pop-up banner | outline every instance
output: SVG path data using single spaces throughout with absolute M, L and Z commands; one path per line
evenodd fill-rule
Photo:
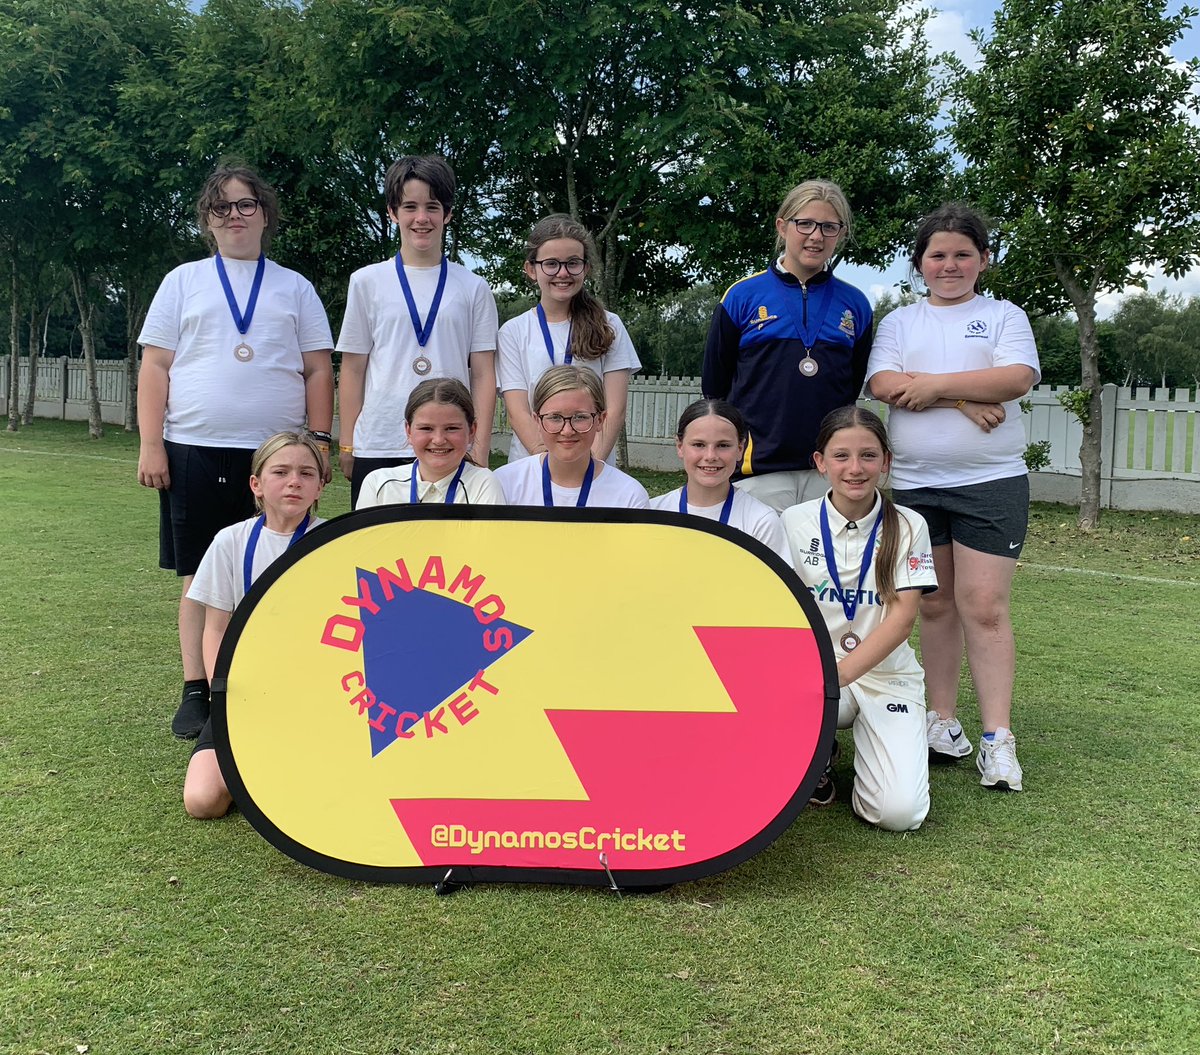
M 751 537 L 702 518 L 648 511 L 482 507 L 391 506 L 350 514 L 311 531 L 260 577 L 232 618 L 218 658 L 213 687 L 214 732 L 221 768 L 240 810 L 268 841 L 303 864 L 345 877 L 404 882 L 540 881 L 639 887 L 699 878 L 738 864 L 773 841 L 806 805 L 832 744 L 839 698 L 834 654 L 816 605 L 789 567 Z

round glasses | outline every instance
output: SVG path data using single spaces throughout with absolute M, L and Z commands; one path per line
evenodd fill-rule
M 567 416 L 556 413 L 542 414 L 536 415 L 544 431 L 552 435 L 560 434 L 568 423 L 576 434 L 584 434 L 590 432 L 594 427 L 598 414 L 592 413 L 577 412 Z
M 793 224 L 799 234 L 808 235 L 819 229 L 822 236 L 833 237 L 839 235 L 846 225 L 840 222 L 828 221 L 822 222 L 805 218 L 791 218 L 789 222 Z
M 227 218 L 235 207 L 239 216 L 246 217 L 254 215 L 258 210 L 260 203 L 256 198 L 244 198 L 234 202 L 221 200 L 215 201 L 209 207 L 212 214 L 219 218 Z
M 577 257 L 573 257 L 566 260 L 551 258 L 533 261 L 549 277 L 553 277 L 559 274 L 560 270 L 565 268 L 568 275 L 576 277 L 583 273 L 587 266 L 587 260 Z

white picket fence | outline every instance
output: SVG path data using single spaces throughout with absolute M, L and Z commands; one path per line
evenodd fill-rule
M 1125 389 L 1105 385 L 1103 396 L 1101 503 L 1104 507 L 1200 513 L 1200 403 L 1188 390 Z M 674 428 L 683 409 L 701 394 L 698 378 L 637 377 L 631 383 L 627 419 L 630 462 L 638 467 L 672 469 L 679 467 L 674 448 Z M 1029 395 L 1032 412 L 1023 416 L 1029 442 L 1049 440 L 1049 464 L 1031 477 L 1033 496 L 1040 500 L 1078 503 L 1082 425 L 1058 403 L 1056 387 L 1040 386 Z M 64 357 L 39 361 L 34 416 L 70 420 L 87 420 L 86 378 L 83 361 Z M 103 421 L 117 425 L 124 423 L 128 366 L 124 361 L 96 364 Z M 0 360 L 0 416 L 7 416 L 8 359 Z M 508 432 L 502 405 L 497 409 L 496 433 Z M 886 417 L 887 407 L 866 399 L 862 402 Z M 22 363 L 21 390 L 23 401 L 27 383 L 27 365 Z M 506 447 L 506 442 L 497 437 L 497 446 Z

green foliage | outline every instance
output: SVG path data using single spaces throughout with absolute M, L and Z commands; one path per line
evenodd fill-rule
M 1023 454 L 1023 459 L 1029 472 L 1036 472 L 1050 464 L 1050 454 L 1051 444 L 1049 440 L 1041 440 L 1028 444 Z
M 1195 14 L 1189 7 L 1168 15 L 1165 0 L 1007 0 L 995 16 L 990 35 L 975 32 L 983 65 L 971 71 L 959 59 L 949 58 L 954 140 L 970 164 L 967 175 L 975 200 L 1000 221 L 1003 258 L 994 280 L 1003 294 L 1029 308 L 1051 312 L 1092 302 L 1099 294 L 1143 282 L 1154 264 L 1173 277 L 1191 268 L 1200 251 L 1200 131 L 1188 116 L 1200 113 L 1196 63 L 1178 64 L 1168 51 Z
M 1181 296 L 1141 293 L 1124 299 L 1111 321 L 1116 349 L 1125 375 L 1122 384 L 1170 387 L 1192 387 L 1200 377 L 1200 302 L 1195 297 L 1185 302 Z
M 651 299 L 627 301 L 622 310 L 622 317 L 641 360 L 644 373 L 678 377 L 699 377 L 702 369 L 704 349 L 712 314 L 721 294 L 709 284 L 700 284 L 682 292 Z
M 1085 427 L 1089 425 L 1091 420 L 1091 394 L 1086 388 L 1057 392 L 1056 397 L 1061 406 L 1076 417 Z

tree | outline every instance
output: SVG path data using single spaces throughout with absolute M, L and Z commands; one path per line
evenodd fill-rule
M 976 71 L 956 59 L 949 60 L 954 141 L 970 165 L 967 175 L 975 200 L 999 221 L 1002 256 L 991 287 L 1031 309 L 1051 313 L 1070 307 L 1078 319 L 1082 386 L 1084 392 L 1080 528 L 1090 531 L 1099 521 L 1101 386 L 1095 309 L 1098 296 L 1134 284 L 1143 285 L 1154 264 L 1171 276 L 1181 275 L 1200 259 L 1200 132 L 1191 120 L 1199 111 L 1196 61 L 1179 64 L 1168 53 L 1197 12 L 1188 7 L 1168 16 L 1165 0 L 1005 0 L 988 36 L 979 30 L 973 35 L 983 61 Z
M 1117 349 L 1125 368 L 1124 385 L 1157 385 L 1161 387 L 1191 385 L 1196 375 L 1197 350 L 1196 311 L 1189 311 L 1182 297 L 1159 294 L 1141 293 L 1124 299 L 1112 319 Z
M 179 157 L 170 150 L 177 138 L 149 134 L 143 112 L 127 103 L 124 90 L 156 78 L 165 81 L 177 55 L 179 35 L 190 16 L 181 0 L 94 0 L 83 8 L 61 0 L 4 0 L 0 5 L 0 61 L 6 74 L 0 106 L 0 183 L 8 184 L 18 207 L 15 215 L 43 236 L 35 241 L 39 265 L 59 256 L 65 268 L 78 313 L 88 376 L 90 434 L 97 439 L 102 433 L 95 367 L 95 325 L 99 305 L 109 300 L 119 262 L 145 258 L 144 245 L 154 243 L 156 221 L 166 213 Z M 24 239 L 9 235 L 10 257 Z
M 599 254 L 593 276 L 599 295 L 614 305 L 629 291 L 647 297 L 684 289 L 698 277 L 737 278 L 768 257 L 772 214 L 788 187 L 815 174 L 841 180 L 866 220 L 851 250 L 857 259 L 883 261 L 941 180 L 942 160 L 934 149 L 936 109 L 920 15 L 908 16 L 900 0 L 816 0 L 800 8 L 784 0 L 750 3 L 719 0 L 699 5 L 678 0 L 545 0 L 541 3 L 498 5 L 486 0 L 422 0 L 378 5 L 371 20 L 356 21 L 344 0 L 313 0 L 307 12 L 354 28 L 349 52 L 336 54 L 337 33 L 321 33 L 325 87 L 312 97 L 339 102 L 321 109 L 347 125 L 376 120 L 374 141 L 357 132 L 354 141 L 370 144 L 400 134 L 422 147 L 448 152 L 464 185 L 454 244 L 475 256 L 494 280 L 516 275 L 521 246 L 532 222 L 549 211 L 568 212 L 595 233 Z

